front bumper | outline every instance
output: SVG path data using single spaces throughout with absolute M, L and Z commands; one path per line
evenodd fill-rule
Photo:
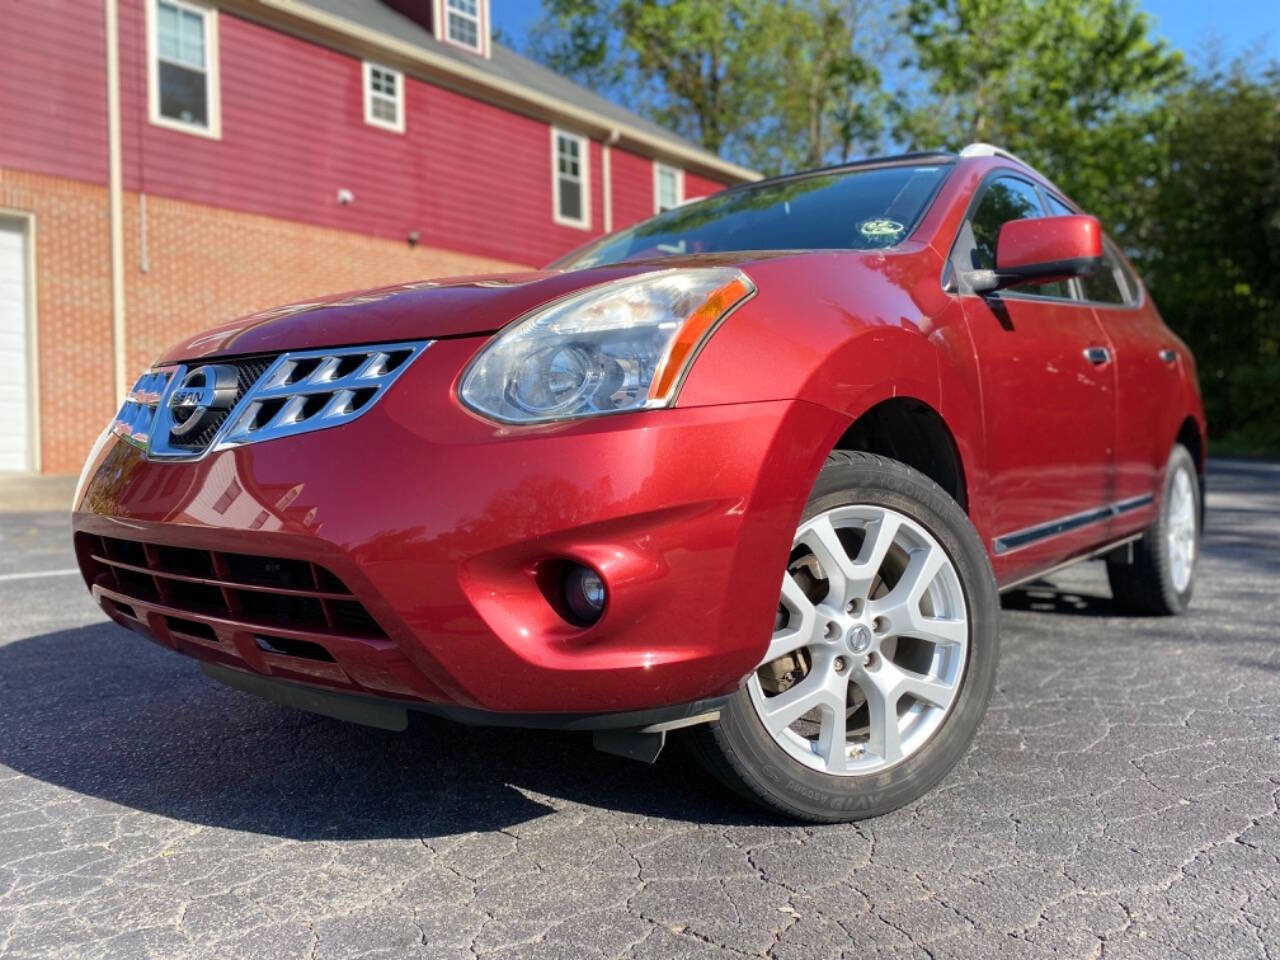
M 241 671 L 348 692 L 500 714 L 600 714 L 690 703 L 731 693 L 760 660 L 769 639 L 780 577 L 798 517 L 835 425 L 829 412 L 796 400 L 671 409 L 532 428 L 500 427 L 474 417 L 446 397 L 478 340 L 436 343 L 367 415 L 342 427 L 220 451 L 192 463 L 150 462 L 132 445 L 108 438 L 87 465 L 72 524 L 85 581 L 111 618 L 181 653 Z M 601 621 L 585 629 L 567 622 L 548 599 L 555 570 L 566 560 L 594 566 L 608 583 L 609 601 Z

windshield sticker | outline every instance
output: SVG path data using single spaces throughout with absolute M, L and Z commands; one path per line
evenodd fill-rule
M 874 218 L 862 222 L 858 228 L 860 233 L 867 238 L 881 241 L 899 236 L 905 229 L 904 225 L 894 220 L 885 218 Z

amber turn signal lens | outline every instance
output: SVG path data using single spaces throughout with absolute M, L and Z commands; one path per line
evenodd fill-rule
M 743 278 L 739 277 L 731 280 L 711 293 L 703 304 L 686 320 L 672 345 L 658 374 L 654 379 L 649 395 L 651 400 L 668 400 L 692 356 L 714 326 L 733 308 L 754 291 Z

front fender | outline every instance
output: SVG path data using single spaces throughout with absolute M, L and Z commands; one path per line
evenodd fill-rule
M 942 259 L 932 250 L 918 248 L 890 256 L 819 254 L 753 264 L 748 269 L 760 292 L 725 321 L 698 357 L 677 402 L 681 406 L 795 398 L 834 413 L 822 442 L 826 445 L 807 483 L 812 485 L 825 455 L 860 416 L 886 399 L 908 397 L 938 412 L 953 438 L 964 475 L 972 519 L 981 532 L 986 530 L 985 479 L 979 388 L 971 343 L 961 316 L 938 282 Z
M 947 302 L 936 284 L 936 256 L 927 249 L 918 248 L 889 255 L 820 253 L 751 264 L 749 271 L 759 293 L 726 319 L 697 358 L 678 397 L 679 407 L 776 400 L 803 400 L 840 412 L 852 420 L 879 401 L 907 394 L 936 407 L 940 395 L 937 352 L 930 340 L 933 318 Z

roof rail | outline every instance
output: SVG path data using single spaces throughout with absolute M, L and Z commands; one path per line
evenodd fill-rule
M 960 157 L 981 156 L 999 156 L 1012 161 L 1020 166 L 1024 166 L 1033 173 L 1047 180 L 1042 173 L 1013 152 L 1002 147 L 998 147 L 993 143 L 970 143 L 970 145 L 963 148 L 960 152 Z

